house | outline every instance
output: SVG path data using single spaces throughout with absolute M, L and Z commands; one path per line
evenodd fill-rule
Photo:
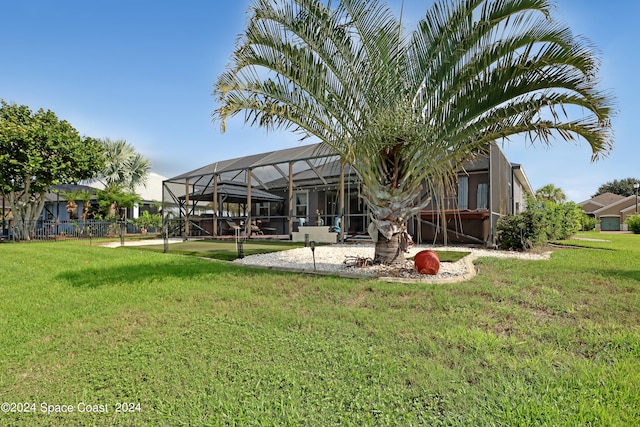
M 579 203 L 582 207 L 586 214 L 594 218 L 599 221 L 600 230 L 605 231 L 626 231 L 627 227 L 625 223 L 628 216 L 637 213 L 637 199 L 635 195 L 627 197 L 607 192 L 599 195 Z
M 68 233 L 76 228 L 76 224 L 70 223 L 84 218 L 85 202 L 77 200 L 72 204 L 68 203 L 67 194 L 73 192 L 85 192 L 93 194 L 99 189 L 105 188 L 99 183 L 92 183 L 86 184 L 64 184 L 52 186 L 45 195 L 45 201 L 43 210 L 36 223 L 36 237 L 48 236 L 52 234 Z M 146 210 L 155 213 L 160 209 L 159 204 L 162 199 L 162 183 L 167 178 L 152 172 L 148 176 L 147 185 L 138 185 L 134 191 L 141 196 L 142 202 L 132 208 L 127 209 L 126 218 L 130 219 L 138 217 L 142 211 Z M 13 217 L 7 200 L 2 199 L 0 225 L 0 237 L 6 238 L 10 237 Z M 96 196 L 94 195 L 89 202 L 92 207 L 97 205 Z M 134 227 L 128 223 L 128 232 L 135 232 Z M 47 230 L 55 224 L 55 232 L 51 233 Z M 92 219 L 91 212 L 86 219 Z
M 147 177 L 146 184 L 139 184 L 134 188 L 134 192 L 141 197 L 141 202 L 132 208 L 127 209 L 126 216 L 129 219 L 138 218 L 141 212 L 146 210 L 154 213 L 159 210 L 159 206 L 158 206 L 162 199 L 162 185 L 166 177 L 150 171 Z M 103 183 L 96 181 L 94 181 L 89 183 L 93 190 L 97 189 L 101 190 L 105 188 Z
M 595 218 L 596 216 L 595 212 L 599 209 L 612 204 L 621 200 L 626 197 L 620 195 L 609 192 L 607 192 L 596 196 L 592 198 L 579 203 L 587 215 Z
M 521 165 L 509 162 L 497 144 L 492 144 L 488 154 L 479 157 L 472 162 L 466 163 L 458 174 L 457 194 L 452 195 L 438 205 L 428 206 L 421 214 L 420 229 L 420 241 L 433 242 L 445 240 L 451 242 L 483 244 L 493 246 L 496 242 L 497 236 L 496 229 L 498 220 L 501 216 L 518 214 L 525 209 L 527 196 L 534 196 L 534 192 Z M 446 236 L 441 225 L 446 222 Z
M 366 237 L 370 214 L 360 195 L 361 180 L 351 166 L 342 163 L 339 157 L 318 143 L 216 162 L 166 180 L 163 184 L 163 206 L 174 206 L 172 212 L 165 212 L 177 220 L 173 233 L 188 236 L 220 237 L 240 232 L 252 236 L 251 229 L 259 225 L 259 235 L 292 239 L 296 233 L 312 231 L 308 227 L 320 227 L 335 230 L 340 241 Z M 422 213 L 408 224 L 410 233 L 416 242 L 440 240 L 446 235 L 447 241 L 494 245 L 496 238 L 496 223 L 501 216 L 521 212 L 526 206 L 526 195 L 533 195 L 533 191 L 521 166 L 508 161 L 497 144 L 492 144 L 487 154 L 467 164 L 459 171 L 457 194 L 433 199 Z

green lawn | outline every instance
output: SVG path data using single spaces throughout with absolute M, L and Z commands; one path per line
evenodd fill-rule
M 467 282 L 452 285 L 402 284 L 290 274 L 244 268 L 227 263 L 144 250 L 103 248 L 83 242 L 0 244 L 0 401 L 16 403 L 0 414 L 0 425 L 129 425 L 133 426 L 228 425 L 324 425 L 594 426 L 639 425 L 640 408 L 640 235 L 610 235 L 591 233 L 584 236 L 607 239 L 612 242 L 571 241 L 590 248 L 557 250 L 550 261 L 478 259 L 479 275 Z M 103 413 L 87 413 L 86 408 L 107 411 Z M 74 413 L 42 413 L 68 409 Z
M 194 256 L 223 260 L 235 260 L 238 256 L 238 250 L 235 240 L 195 240 L 186 242 L 172 243 L 169 247 L 169 252 L 173 254 L 178 254 Z M 272 252 L 277 251 L 304 247 L 304 243 L 293 242 L 289 241 L 253 240 L 247 240 L 243 242 L 243 251 L 245 256 Z M 139 249 L 151 250 L 157 252 L 164 252 L 164 245 L 150 245 Z
M 231 261 L 237 259 L 238 255 L 238 249 L 235 241 L 229 240 L 195 240 L 186 242 L 172 243 L 169 247 L 169 252 L 173 254 L 178 254 Z M 245 256 L 297 248 L 304 247 L 304 243 L 285 241 L 246 240 L 243 244 L 243 252 Z M 439 251 L 438 254 L 441 262 L 455 262 L 469 254 L 469 252 L 455 251 Z M 159 245 L 150 245 L 143 247 L 137 247 L 136 250 L 149 250 L 157 252 L 164 252 L 164 244 Z

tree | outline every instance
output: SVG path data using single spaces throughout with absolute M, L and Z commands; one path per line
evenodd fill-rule
M 271 129 L 291 129 L 303 138 L 314 137 L 352 166 L 363 179 L 363 196 L 373 216 L 369 232 L 376 241 L 376 262 L 390 263 L 402 261 L 406 240 L 406 221 L 424 208 L 432 197 L 453 189 L 458 166 L 486 151 L 491 143 L 519 134 L 548 145 L 558 136 L 565 140 L 585 139 L 591 148 L 593 161 L 612 148 L 611 115 L 612 96 L 597 89 L 597 61 L 586 40 L 575 36 L 551 17 L 551 4 L 545 0 L 437 0 L 413 32 L 407 34 L 385 4 L 375 0 L 345 0 L 327 3 L 316 0 L 253 0 L 247 25 L 228 66 L 215 83 L 214 93 L 220 105 L 212 114 L 224 132 L 227 119 L 244 111 L 245 122 Z
M 566 196 L 562 189 L 552 184 L 547 184 L 536 191 L 536 198 L 556 203 L 561 203 L 566 201 Z
M 633 186 L 635 183 L 639 183 L 640 181 L 639 179 L 629 177 L 621 180 L 614 179 L 613 181 L 610 181 L 600 186 L 595 194 L 590 197 L 594 197 L 608 192 L 616 194 L 627 197 L 635 194 L 635 190 Z
M 47 190 L 53 185 L 77 182 L 92 177 L 102 166 L 102 148 L 96 139 L 81 136 L 67 121 L 61 120 L 52 112 L 41 109 L 34 113 L 25 105 L 9 104 L 0 99 L 0 191 L 9 204 L 13 215 L 15 237 L 20 240 L 29 239 L 35 230 L 35 223 L 42 211 Z
M 75 219 L 76 214 L 77 210 L 77 202 L 79 201 L 83 202 L 83 210 L 81 215 L 81 219 L 86 220 L 89 211 L 91 198 L 95 195 L 91 192 L 82 190 L 74 190 L 72 191 L 63 191 L 62 193 L 63 197 L 67 200 L 66 209 L 69 214 L 69 219 Z
M 134 147 L 124 140 L 112 140 L 108 138 L 101 142 L 104 150 L 105 164 L 96 179 L 104 185 L 105 189 L 97 194 L 102 208 L 106 206 L 107 216 L 113 218 L 117 215 L 118 207 L 130 207 L 141 199 L 134 191 L 135 186 L 146 183 L 151 165 L 150 161 L 135 151 Z
M 124 188 L 132 190 L 139 184 L 146 184 L 151 165 L 150 161 L 135 151 L 134 147 L 124 140 L 112 140 L 107 138 L 101 141 L 103 148 L 105 160 L 104 168 L 100 171 L 96 179 L 102 183 L 106 188 L 113 187 Z

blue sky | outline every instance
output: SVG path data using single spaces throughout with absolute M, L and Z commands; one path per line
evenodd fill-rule
M 287 132 L 267 134 L 263 129 L 248 127 L 239 119 L 230 120 L 224 135 L 210 119 L 216 105 L 212 95 L 213 83 L 228 61 L 238 34 L 243 31 L 249 0 L 193 0 L 182 2 L 159 0 L 64 0 L 55 2 L 47 0 L 2 1 L 0 16 L 2 29 L 0 79 L 0 98 L 36 109 L 49 109 L 72 124 L 81 134 L 98 138 L 125 139 L 153 162 L 153 172 L 169 177 L 220 160 L 299 145 L 297 136 Z M 562 188 L 570 199 L 578 202 L 589 198 L 601 184 L 616 179 L 640 176 L 640 145 L 634 129 L 640 110 L 639 56 L 640 36 L 636 17 L 640 16 L 640 2 L 629 0 L 557 0 L 555 16 L 566 23 L 577 33 L 588 37 L 600 50 L 602 87 L 615 92 L 619 112 L 613 123 L 616 134 L 615 147 L 610 156 L 596 163 L 590 162 L 590 151 L 586 143 L 567 143 L 559 140 L 550 147 L 530 146 L 514 141 L 503 147 L 511 161 L 522 164 L 534 189 L 550 183 Z M 431 4 L 432 0 L 405 0 L 405 13 L 409 22 L 416 22 Z M 388 1 L 396 13 L 400 11 L 400 0 Z

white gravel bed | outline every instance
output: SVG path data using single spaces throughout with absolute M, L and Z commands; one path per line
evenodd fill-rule
M 441 263 L 438 274 L 429 276 L 418 273 L 414 268 L 413 261 L 407 261 L 403 267 L 373 266 L 360 267 L 347 265 L 345 261 L 352 264 L 355 259 L 373 259 L 375 249 L 373 244 L 355 244 L 349 245 L 337 244 L 335 245 L 319 246 L 315 248 L 315 270 L 320 272 L 353 275 L 367 277 L 391 277 L 435 281 L 447 279 L 463 278 L 475 274 L 471 260 L 481 256 L 488 256 L 506 258 L 541 259 L 550 259 L 550 253 L 536 254 L 464 247 L 447 247 L 426 245 L 412 246 L 406 254 L 406 258 L 414 256 L 418 251 L 429 249 L 463 251 L 471 252 L 470 255 L 454 263 L 448 262 Z M 233 262 L 244 265 L 287 270 L 314 271 L 313 251 L 309 248 L 298 248 L 290 250 L 249 256 Z

